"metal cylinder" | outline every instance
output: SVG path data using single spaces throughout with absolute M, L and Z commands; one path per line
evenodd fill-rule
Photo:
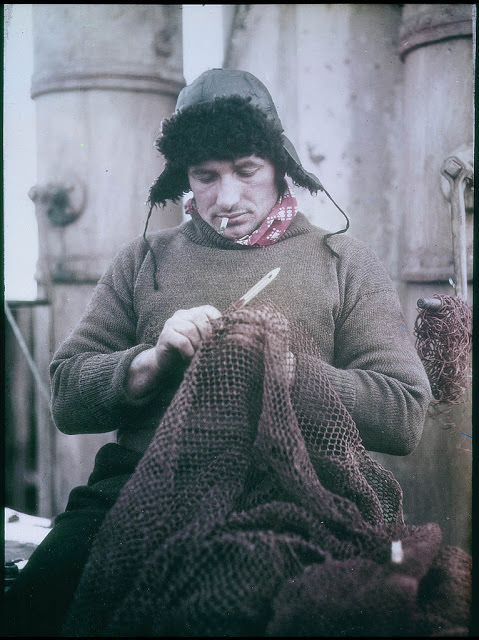
M 39 260 L 37 274 L 40 295 L 50 300 L 53 322 L 50 348 L 53 352 L 78 321 L 88 302 L 95 284 L 121 245 L 142 234 L 146 219 L 149 188 L 163 168 L 163 160 L 153 145 L 163 120 L 173 112 L 178 94 L 184 84 L 182 69 L 181 5 L 87 4 L 33 4 L 34 70 L 31 93 L 36 105 L 37 125 L 38 180 L 30 192 L 36 206 L 39 233 Z M 111 434 L 85 437 L 69 437 L 55 431 L 55 509 L 63 510 L 70 488 L 86 481 L 99 446 L 112 438 Z M 151 229 L 171 226 L 181 220 L 181 205 L 173 205 L 151 220 Z
M 437 298 L 419 298 L 417 301 L 417 307 L 421 309 L 434 310 L 439 310 L 442 306 L 442 301 Z

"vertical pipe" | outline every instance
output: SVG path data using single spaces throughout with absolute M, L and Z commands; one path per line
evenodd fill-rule
M 37 121 L 38 180 L 30 194 L 35 203 L 39 229 L 40 251 L 37 275 L 40 295 L 49 298 L 52 316 L 51 355 L 78 321 L 100 276 L 120 246 L 142 233 L 146 218 L 146 203 L 149 187 L 162 169 L 162 160 L 153 146 L 162 120 L 174 110 L 177 95 L 183 85 L 182 64 L 181 5 L 61 4 L 33 4 L 34 67 L 31 94 L 35 102 Z M 113 435 L 72 437 L 57 432 L 56 438 L 56 510 L 63 509 L 70 489 L 86 480 L 92 468 L 94 456 L 100 444 L 111 439 Z M 152 222 L 151 229 L 170 226 L 181 220 L 180 206 L 171 206 Z

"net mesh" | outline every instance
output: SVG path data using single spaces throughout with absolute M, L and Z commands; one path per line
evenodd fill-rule
M 416 339 L 416 348 L 423 363 L 430 382 L 434 399 L 439 403 L 457 404 L 461 401 L 467 388 L 470 377 L 470 355 L 472 347 L 472 311 L 466 302 L 456 296 L 436 294 L 432 297 L 441 302 L 440 308 L 436 309 L 423 308 L 419 312 L 415 322 L 414 332 Z
M 267 302 L 252 302 L 247 308 L 233 308 L 215 323 L 212 337 L 204 341 L 192 362 L 149 447 L 100 529 L 64 626 L 64 635 L 146 636 L 343 635 L 353 631 L 394 635 L 404 630 L 405 619 L 414 632 L 442 632 L 451 628 L 466 633 L 470 591 L 469 556 L 458 549 L 453 560 L 441 558 L 440 531 L 436 525 L 413 526 L 404 524 L 401 489 L 395 478 L 366 452 L 353 420 L 328 381 L 313 342 L 301 327 L 290 325 L 279 309 Z M 303 357 L 317 359 L 309 379 L 296 384 L 292 363 Z M 401 540 L 404 557 L 401 563 L 391 561 L 391 542 Z M 451 588 L 460 604 L 450 613 L 444 594 Z M 433 566 L 441 576 L 442 592 L 436 580 L 426 581 Z M 305 392 L 318 399 L 313 406 L 303 401 Z M 374 617 L 360 614 L 372 610 Z

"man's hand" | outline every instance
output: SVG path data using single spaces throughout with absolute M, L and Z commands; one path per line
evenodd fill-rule
M 155 346 L 138 354 L 131 364 L 129 372 L 128 385 L 128 392 L 135 397 L 140 397 L 147 394 L 160 382 L 162 378 L 168 376 L 169 370 L 180 362 L 185 366 L 190 362 L 203 340 L 211 334 L 211 320 L 221 317 L 221 312 L 210 304 L 185 310 L 178 310 L 166 321 Z
M 177 310 L 165 323 L 155 347 L 155 353 L 158 369 L 162 370 L 169 365 L 171 358 L 180 355 L 187 364 L 192 358 L 203 340 L 211 334 L 211 326 L 210 321 L 218 318 L 222 315 L 214 306 L 206 305 L 186 310 Z

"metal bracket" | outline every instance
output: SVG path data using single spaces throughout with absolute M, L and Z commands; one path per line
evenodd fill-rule
M 28 194 L 30 198 L 35 204 L 45 210 L 46 215 L 52 225 L 58 227 L 63 227 L 72 223 L 80 216 L 84 209 L 85 205 L 85 190 L 82 184 L 76 179 L 62 182 L 54 182 L 43 185 L 38 185 L 31 188 Z

